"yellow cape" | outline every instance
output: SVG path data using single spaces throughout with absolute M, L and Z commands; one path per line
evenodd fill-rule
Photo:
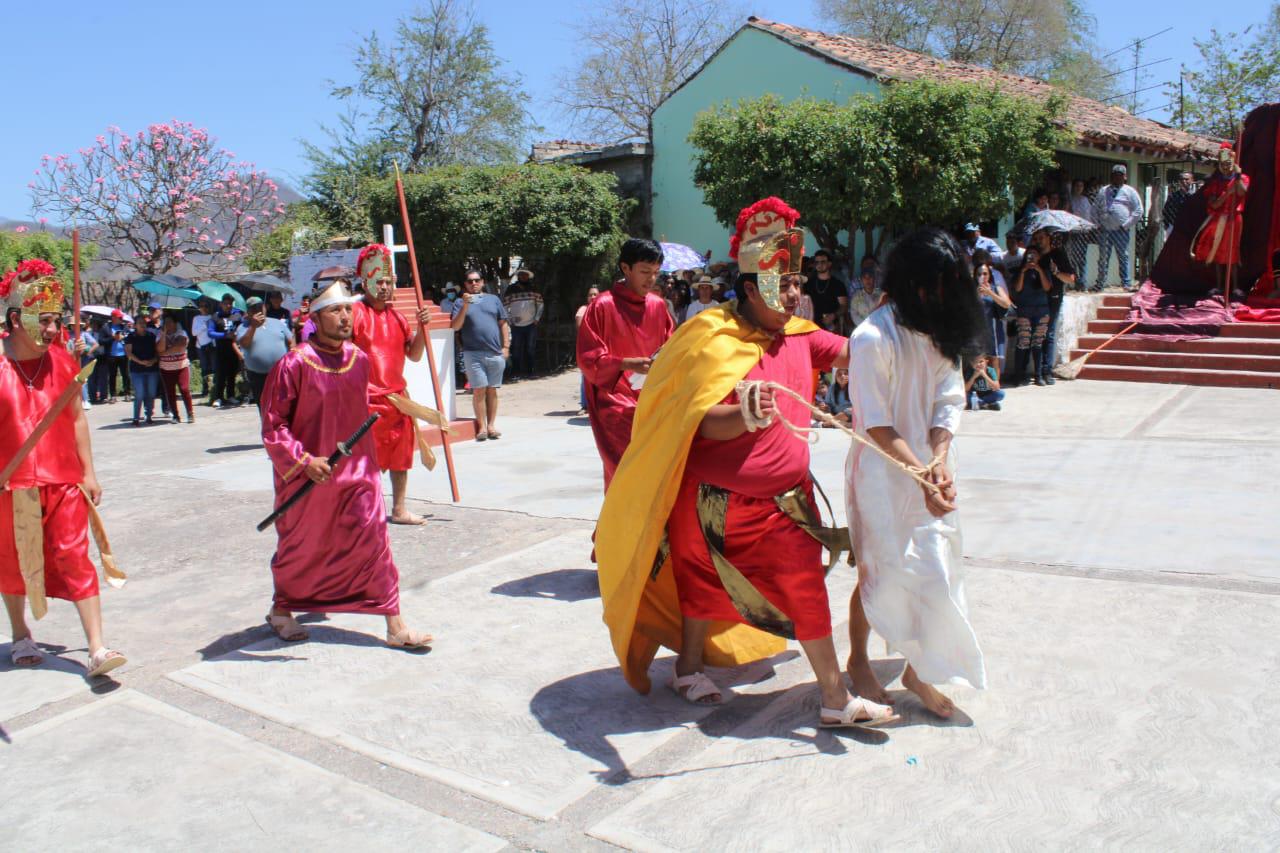
M 765 333 L 745 325 L 730 307 L 704 311 L 682 325 L 663 347 L 646 379 L 635 416 L 631 440 L 611 483 L 599 519 L 595 541 L 604 614 L 616 654 L 628 683 L 641 694 L 650 691 L 648 668 L 660 645 L 678 651 L 681 643 L 681 613 L 669 559 L 653 579 L 649 579 L 666 524 L 680 487 L 691 442 L 707 412 L 725 398 L 760 360 L 771 339 Z M 732 666 L 774 655 L 786 647 L 783 639 L 736 622 L 714 622 L 709 632 L 704 650 L 705 663 L 716 666 Z M 792 318 L 783 330 L 786 335 L 811 333 L 818 328 L 807 320 Z

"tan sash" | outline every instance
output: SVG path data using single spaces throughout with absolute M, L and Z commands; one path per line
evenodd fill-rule
M 398 411 L 409 417 L 414 427 L 415 437 L 422 463 L 429 471 L 434 469 L 437 460 L 425 436 L 417 424 L 421 420 L 438 427 L 444 432 L 452 434 L 447 420 L 440 412 L 413 401 L 406 395 L 388 394 L 387 399 Z
M 46 596 L 42 510 L 38 487 L 12 491 L 14 537 L 20 570 L 33 617 L 37 620 L 42 619 L 48 610 Z M 116 565 L 101 516 L 83 486 L 78 485 L 88 508 L 90 530 L 99 550 L 105 580 L 113 588 L 122 588 L 127 580 L 126 574 Z

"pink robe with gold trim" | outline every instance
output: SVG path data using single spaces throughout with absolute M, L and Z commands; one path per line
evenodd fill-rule
M 373 436 L 367 433 L 356 445 L 351 456 L 338 462 L 329 482 L 318 484 L 275 523 L 279 541 L 272 562 L 276 606 L 290 611 L 355 612 L 389 615 L 399 613 L 398 571 L 390 550 L 380 472 L 375 456 Z M 348 342 L 339 353 L 325 353 L 306 343 L 285 355 L 268 374 L 262 397 L 262 439 L 273 466 L 277 508 L 308 480 L 303 469 L 312 456 L 328 458 L 340 442 L 348 439 L 368 416 L 369 361 L 365 354 Z

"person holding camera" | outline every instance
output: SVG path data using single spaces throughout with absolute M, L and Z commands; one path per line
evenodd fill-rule
M 1053 263 L 1033 244 L 1026 249 L 1023 261 L 1016 274 L 1012 290 L 1012 297 L 1016 310 L 1016 336 L 1014 365 L 1012 373 L 1014 386 L 1024 386 L 1033 381 L 1040 386 L 1048 384 L 1043 375 L 1049 369 L 1044 365 L 1043 353 L 1051 316 L 1049 294 L 1054 278 L 1045 265 Z
M 464 368 L 471 390 L 477 430 L 476 440 L 500 439 L 502 434 L 495 426 L 498 407 L 498 390 L 502 385 L 503 374 L 510 354 L 510 326 L 506 309 L 499 297 L 484 292 L 484 281 L 479 271 L 470 270 L 464 278 L 465 295 L 453 304 L 451 329 L 461 332 Z

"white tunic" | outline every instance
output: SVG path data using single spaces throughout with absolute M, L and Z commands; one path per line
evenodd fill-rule
M 875 452 L 854 441 L 846 463 L 847 518 L 858 567 L 862 601 L 868 621 L 891 649 L 905 656 L 923 681 L 934 684 L 953 682 L 986 687 L 984 661 L 968 617 L 962 581 L 962 541 L 957 511 L 939 519 L 928 513 L 920 484 Z M 963 380 L 958 366 L 946 360 L 927 337 L 897 325 L 893 305 L 886 305 L 873 312 L 851 335 L 850 389 L 856 431 L 865 438 L 869 427 L 892 426 L 923 463 L 933 458 L 928 435 L 933 426 L 957 433 L 964 404 Z M 955 473 L 957 453 L 954 443 L 949 451 L 948 468 Z

